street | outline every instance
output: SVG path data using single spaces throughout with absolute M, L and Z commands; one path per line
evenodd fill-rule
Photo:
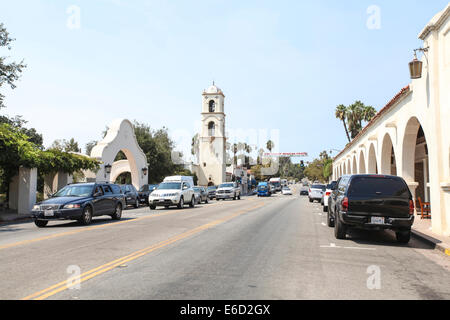
M 450 299 L 450 259 L 413 237 L 408 245 L 398 244 L 392 231 L 370 232 L 351 230 L 346 240 L 336 240 L 332 229 L 326 226 L 326 216 L 319 203 L 308 203 L 308 197 L 299 196 L 299 188 L 294 188 L 294 196 L 275 195 L 269 198 L 247 197 L 234 201 L 230 200 L 198 205 L 194 208 L 149 210 L 148 206 L 124 211 L 122 221 L 114 221 L 107 217 L 95 218 L 92 225 L 84 227 L 75 222 L 51 222 L 47 228 L 39 229 L 32 223 L 0 225 L 0 299 L 191 299 L 422 299 Z M 71 277 L 81 274 L 79 283 Z

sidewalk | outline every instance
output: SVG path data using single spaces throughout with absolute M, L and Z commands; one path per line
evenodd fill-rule
M 14 222 L 23 222 L 32 221 L 31 216 L 27 215 L 20 215 L 15 212 L 9 211 L 5 211 L 7 212 L 0 211 L 0 225 L 7 223 Z
M 417 238 L 432 245 L 436 249 L 442 252 L 448 256 L 450 256 L 450 237 L 443 236 L 439 236 L 431 232 L 431 219 L 421 219 L 420 215 L 416 215 L 414 223 L 412 229 L 412 235 Z

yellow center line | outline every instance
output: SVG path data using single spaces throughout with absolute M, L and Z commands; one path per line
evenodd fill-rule
M 262 203 L 247 209 L 239 211 L 222 219 L 217 220 L 198 227 L 148 247 L 137 251 L 128 255 L 112 261 L 90 270 L 80 275 L 75 279 L 71 279 L 70 285 L 67 280 L 56 284 L 43 290 L 39 291 L 24 298 L 21 300 L 28 300 L 32 299 L 37 300 L 41 300 L 45 299 L 80 283 L 88 280 L 115 268 L 127 262 L 132 261 L 150 253 L 160 248 L 164 247 L 198 233 L 204 230 L 211 228 L 248 212 L 262 207 L 266 203 L 262 202 Z
M 175 211 L 152 215 L 118 222 L 104 224 L 102 225 L 87 227 L 82 229 L 71 231 L 54 234 L 38 238 L 27 240 L 17 242 L 3 245 L 0 245 L 0 250 L 18 246 L 30 244 L 41 241 L 46 240 L 53 239 L 65 236 L 72 235 L 87 231 L 104 228 L 115 226 L 127 223 L 135 222 L 140 221 L 147 219 L 151 219 L 155 218 L 175 214 L 182 212 L 177 210 Z M 217 205 L 217 203 L 207 206 L 210 207 L 213 205 Z

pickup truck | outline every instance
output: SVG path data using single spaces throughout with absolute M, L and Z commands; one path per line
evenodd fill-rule
M 223 200 L 228 199 L 232 199 L 234 200 L 238 199 L 240 200 L 241 195 L 241 191 L 239 185 L 235 182 L 230 182 L 228 183 L 224 183 L 220 185 L 216 191 L 216 199 L 218 200 L 222 199 Z

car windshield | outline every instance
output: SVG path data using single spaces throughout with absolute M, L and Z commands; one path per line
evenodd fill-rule
M 177 189 L 181 189 L 181 183 L 172 182 L 168 182 L 166 183 L 161 183 L 158 187 L 157 189 L 160 190 Z
M 55 197 L 86 197 L 91 195 L 93 191 L 94 186 L 92 185 L 70 185 L 72 186 L 67 186 L 62 189 L 52 196 Z
M 218 187 L 221 188 L 232 188 L 233 186 L 233 184 L 231 183 L 227 183 L 229 184 L 222 184 Z
M 409 193 L 408 186 L 401 180 L 397 178 L 379 177 L 358 177 L 353 179 L 352 180 L 349 189 L 349 193 L 353 196 L 387 196 L 402 197 L 409 198 Z
M 210 186 L 209 185 L 208 190 L 215 190 L 218 188 L 214 186 Z
M 142 192 L 150 191 L 149 190 L 149 185 L 145 185 L 141 187 L 139 191 Z
M 329 184 L 328 184 L 326 188 L 331 190 L 336 186 L 337 182 L 333 182 Z
M 324 185 L 313 185 L 312 184 L 311 189 L 315 189 L 326 190 L 326 186 Z
M 199 192 L 201 192 L 201 188 L 199 187 L 194 187 L 194 189 L 193 187 L 194 191 Z
M 284 188 L 283 186 L 283 190 L 290 190 L 290 188 L 285 186 Z

